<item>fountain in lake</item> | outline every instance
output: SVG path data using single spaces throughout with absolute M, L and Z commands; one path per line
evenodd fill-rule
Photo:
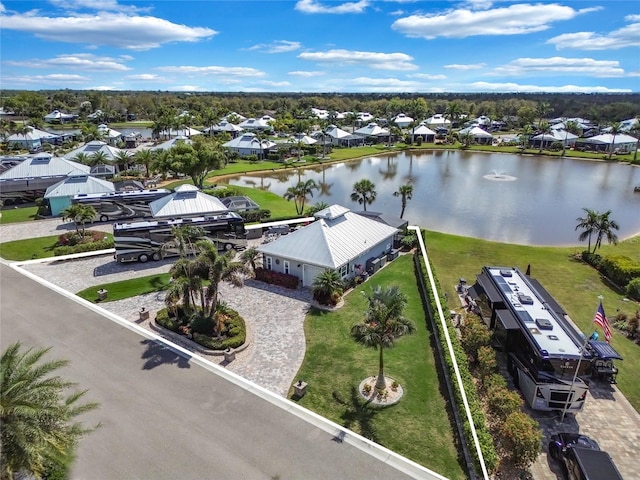
M 517 177 L 509 175 L 504 174 L 502 171 L 495 170 L 494 169 L 493 174 L 484 175 L 483 178 L 494 181 L 513 181 L 517 179 Z

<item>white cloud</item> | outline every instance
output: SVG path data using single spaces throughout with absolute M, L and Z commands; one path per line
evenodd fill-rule
M 158 47 L 165 43 L 172 42 L 193 42 L 211 37 L 217 33 L 214 29 L 198 27 L 190 27 L 173 23 L 160 18 L 148 16 L 134 16 L 118 13 L 103 13 L 87 15 L 76 14 L 65 17 L 51 17 L 43 16 L 36 12 L 22 14 L 0 15 L 0 21 L 3 29 L 30 33 L 48 40 L 71 43 L 80 43 L 90 45 L 104 45 L 133 50 L 146 50 Z
M 476 64 L 453 64 L 445 65 L 444 68 L 456 70 L 461 70 L 465 71 L 468 70 L 481 69 L 485 67 L 487 65 L 484 63 L 480 63 Z
M 265 72 L 249 67 L 235 67 L 213 66 L 205 66 L 201 67 L 195 66 L 165 66 L 156 68 L 161 71 L 180 74 L 199 75 L 229 76 L 238 77 L 260 77 L 265 76 Z
M 167 81 L 167 79 L 156 74 L 153 74 L 148 73 L 144 74 L 139 74 L 126 76 L 125 78 L 129 80 L 140 81 L 159 82 L 163 81 Z
M 624 19 L 633 23 L 614 31 L 605 34 L 601 34 L 593 32 L 585 32 L 567 33 L 556 36 L 546 41 L 546 43 L 555 45 L 557 49 L 569 48 L 583 50 L 607 50 L 618 49 L 628 47 L 638 47 L 640 44 L 640 15 L 629 15 Z
M 601 86 L 585 87 L 572 85 L 556 86 L 546 86 L 524 85 L 513 83 L 502 83 L 474 82 L 463 86 L 463 91 L 486 92 L 515 93 L 519 93 L 530 92 L 535 93 L 539 92 L 562 93 L 630 93 L 631 89 L 618 89 Z
M 79 53 L 81 54 L 64 54 L 48 59 L 33 59 L 21 61 L 15 61 L 9 60 L 4 63 L 11 66 L 18 66 L 32 68 L 60 68 L 93 71 L 126 71 L 131 69 L 122 63 L 123 59 L 117 59 L 109 57 L 101 57 L 91 54 Z
M 204 87 L 193 85 L 181 85 L 179 86 L 173 86 L 168 88 L 169 91 L 192 92 L 197 91 L 205 91 Z
M 10 84 L 36 84 L 40 83 L 53 84 L 58 84 L 62 85 L 69 83 L 82 83 L 90 80 L 90 78 L 81 75 L 61 74 L 53 74 L 49 75 L 38 75 L 30 76 L 28 75 L 12 77 L 11 76 L 2 78 L 3 83 Z
M 414 74 L 410 74 L 406 76 L 409 78 L 414 78 L 428 80 L 442 80 L 447 78 L 445 75 L 441 74 L 431 74 L 421 73 L 418 73 Z
M 433 39 L 438 37 L 453 38 L 463 38 L 480 35 L 514 35 L 531 33 L 548 29 L 552 23 L 571 19 L 581 14 L 597 10 L 599 8 L 591 8 L 576 10 L 570 7 L 556 4 L 516 4 L 505 7 L 484 10 L 452 9 L 442 13 L 423 15 L 413 15 L 398 19 L 392 24 L 392 28 L 410 37 Z
M 247 49 L 250 50 L 256 50 L 263 51 L 266 53 L 282 53 L 294 51 L 299 50 L 302 46 L 300 42 L 281 40 L 277 40 L 270 44 L 257 44 Z
M 300 0 L 295 4 L 295 9 L 304 13 L 315 14 L 335 14 L 358 13 L 363 13 L 370 4 L 369 0 L 360 0 L 356 2 L 348 2 L 330 6 L 325 5 L 320 3 L 315 0 Z
M 442 92 L 446 89 L 438 87 L 427 87 L 420 82 L 414 81 L 401 80 L 396 78 L 382 78 L 359 77 L 351 79 L 339 79 L 331 81 L 325 86 L 324 90 L 345 91 L 374 92 Z
M 114 87 L 110 86 L 95 86 L 91 87 L 87 87 L 86 90 L 105 91 L 109 91 L 114 90 Z
M 599 60 L 588 58 L 576 58 L 552 57 L 550 58 L 519 58 L 495 69 L 493 74 L 500 75 L 514 76 L 525 75 L 536 75 L 542 73 L 548 73 L 565 75 L 570 74 L 585 76 L 604 77 L 619 77 L 625 75 L 624 69 L 620 67 L 619 61 Z
M 375 69 L 403 71 L 419 69 L 416 65 L 412 63 L 413 57 L 403 53 L 387 53 L 369 52 L 353 51 L 341 49 L 336 49 L 323 52 L 304 52 L 297 56 L 303 60 L 314 61 L 320 63 L 325 63 L 345 65 L 358 65 Z
M 285 81 L 268 81 L 266 80 L 259 83 L 263 83 L 262 84 L 274 87 L 287 87 L 292 85 L 289 82 Z
M 141 8 L 131 5 L 122 5 L 118 4 L 117 0 L 49 0 L 50 3 L 60 8 L 62 8 L 68 11 L 75 11 L 85 9 L 96 11 L 134 12 L 148 10 L 148 8 Z
M 287 73 L 290 74 L 288 75 L 303 77 L 314 77 L 324 75 L 327 73 L 323 71 L 292 71 Z

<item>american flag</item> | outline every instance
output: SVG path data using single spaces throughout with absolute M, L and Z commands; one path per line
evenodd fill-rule
M 601 302 L 600 303 L 595 316 L 593 322 L 598 325 L 602 328 L 605 336 L 606 341 L 609 342 L 612 336 L 612 333 L 610 325 L 605 314 L 604 309 Z

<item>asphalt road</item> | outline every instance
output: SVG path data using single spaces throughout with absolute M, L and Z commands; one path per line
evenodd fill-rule
M 25 277 L 5 265 L 0 265 L 0 345 L 2 349 L 17 340 L 30 347 L 53 346 L 48 359 L 61 358 L 70 360 L 71 364 L 60 373 L 89 391 L 86 399 L 101 403 L 100 409 L 82 417 L 86 423 L 102 422 L 102 427 L 81 440 L 72 478 L 77 479 L 270 479 L 401 479 L 410 477 L 345 441 L 337 443 L 332 435 L 168 349 Z

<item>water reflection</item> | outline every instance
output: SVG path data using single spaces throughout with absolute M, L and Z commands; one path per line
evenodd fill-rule
M 367 178 L 376 185 L 377 200 L 367 209 L 399 216 L 402 202 L 392 194 L 403 184 L 410 182 L 414 185 L 413 199 L 408 202 L 405 216 L 410 222 L 432 230 L 511 243 L 545 245 L 577 245 L 576 219 L 585 207 L 600 211 L 613 210 L 612 218 L 620 224 L 619 237 L 624 238 L 640 232 L 640 193 L 633 193 L 633 187 L 640 184 L 640 168 L 623 164 L 495 153 L 448 151 L 442 150 L 411 155 L 404 153 L 374 157 L 332 165 L 317 165 L 313 169 L 279 170 L 254 177 L 245 176 L 229 180 L 231 184 L 246 185 L 249 179 L 280 195 L 300 180 L 312 179 L 322 187 L 314 195 L 312 202 L 338 203 L 355 210 L 362 208 L 350 199 L 354 182 Z

